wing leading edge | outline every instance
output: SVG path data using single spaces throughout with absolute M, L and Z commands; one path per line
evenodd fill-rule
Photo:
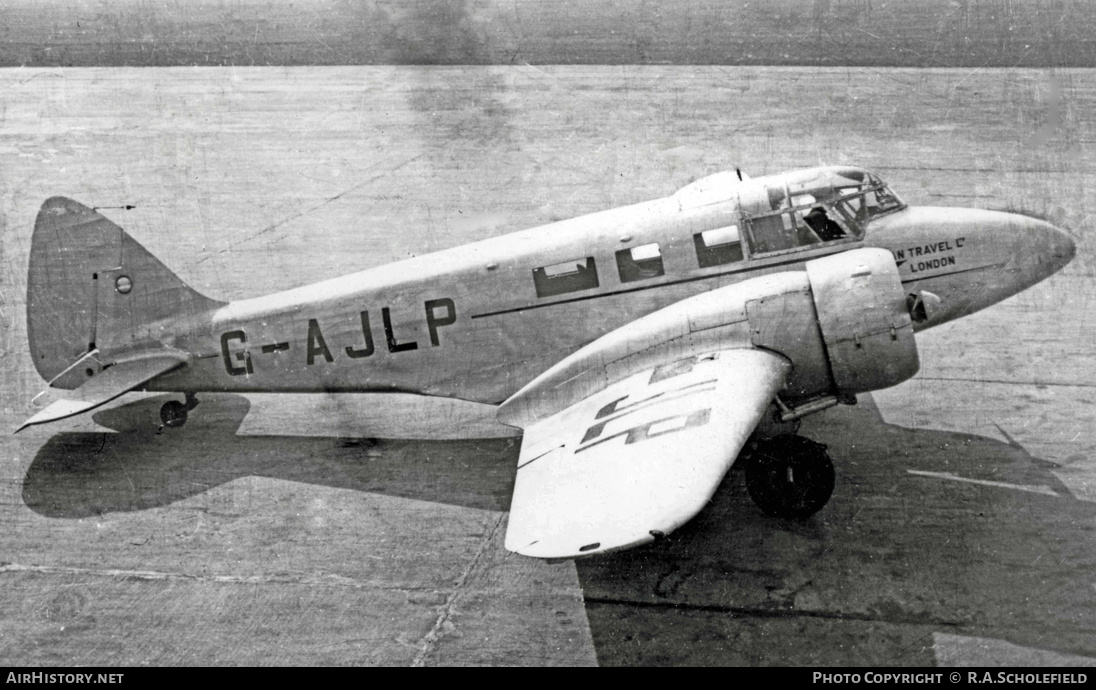
M 733 349 L 686 357 L 640 370 L 526 428 L 519 460 L 506 540 L 507 549 L 524 555 L 543 558 L 568 558 L 637 546 L 674 531 L 704 508 L 784 381 L 791 364 L 781 355 L 758 349 Z

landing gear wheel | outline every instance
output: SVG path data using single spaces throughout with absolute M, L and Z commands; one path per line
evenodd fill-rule
M 165 403 L 161 408 L 160 413 L 160 417 L 163 424 L 168 427 L 180 427 L 184 425 L 187 419 L 188 413 L 188 407 L 183 403 L 173 400 Z
M 833 492 L 835 477 L 834 468 L 824 445 L 799 436 L 781 435 L 760 443 L 746 459 L 745 476 L 748 493 L 757 506 L 768 515 L 781 518 L 804 519 L 814 514 L 826 504 Z

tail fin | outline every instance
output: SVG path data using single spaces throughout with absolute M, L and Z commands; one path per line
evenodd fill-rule
M 188 286 L 121 228 L 91 208 L 66 198 L 56 196 L 44 202 L 37 217 L 32 237 L 29 266 L 27 304 L 28 339 L 33 360 L 39 374 L 50 382 L 88 352 L 98 349 L 107 360 L 133 350 L 162 347 L 168 326 L 173 321 L 186 323 L 225 303 L 207 298 Z

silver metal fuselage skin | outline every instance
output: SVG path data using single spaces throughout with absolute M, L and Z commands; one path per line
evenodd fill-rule
M 584 216 L 422 256 L 266 296 L 230 303 L 185 331 L 172 333 L 165 344 L 193 354 L 191 365 L 153 381 L 146 389 L 160 391 L 314 392 L 398 391 L 498 404 L 568 354 L 631 321 L 689 297 L 764 274 L 802 270 L 805 261 L 861 247 L 882 247 L 894 254 L 904 288 L 910 295 L 926 290 L 941 299 L 930 320 L 914 325 L 919 331 L 990 306 L 1053 274 L 1073 258 L 1073 241 L 1050 224 L 1025 216 L 972 209 L 909 207 L 870 220 L 861 239 L 850 238 L 782 251 L 701 269 L 693 236 L 707 230 L 743 224 L 736 193 L 710 203 L 690 203 L 679 195 Z M 593 256 L 599 284 L 592 288 L 545 297 L 536 295 L 534 269 Z M 653 243 L 660 246 L 664 274 L 622 283 L 616 252 Z

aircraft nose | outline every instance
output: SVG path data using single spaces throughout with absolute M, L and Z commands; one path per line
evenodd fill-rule
M 1034 246 L 1032 254 L 1037 257 L 1039 265 L 1039 279 L 1046 277 L 1058 271 L 1069 263 L 1074 257 L 1076 253 L 1076 245 L 1072 238 L 1064 231 L 1045 221 L 1025 216 L 1013 216 L 1020 219 L 1024 230 Z
M 1023 214 L 957 207 L 911 207 L 905 211 L 873 220 L 868 232 L 873 233 L 894 253 L 903 281 L 912 294 L 922 290 L 937 300 L 935 315 L 921 328 L 933 326 L 987 307 L 1038 283 L 1060 270 L 1074 258 L 1076 249 L 1073 239 L 1064 231 L 1045 221 Z
M 1058 268 L 1064 267 L 1076 256 L 1076 246 L 1074 240 L 1064 231 L 1049 224 L 1047 224 L 1052 232 L 1050 242 L 1052 246 L 1050 253 L 1051 257 L 1058 263 Z

